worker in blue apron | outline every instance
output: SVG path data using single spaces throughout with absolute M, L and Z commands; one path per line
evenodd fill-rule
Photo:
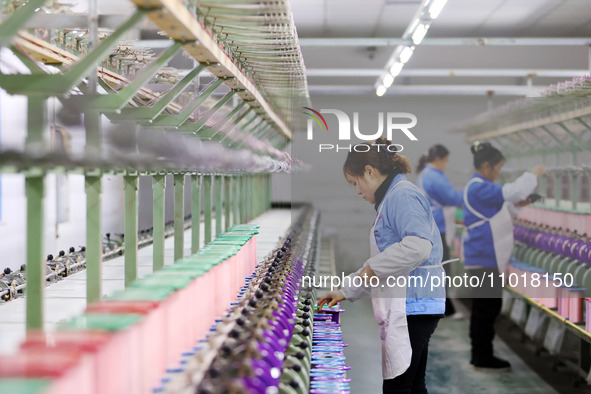
M 475 369 L 501 370 L 510 370 L 510 363 L 493 355 L 494 322 L 501 309 L 502 285 L 499 281 L 499 273 L 505 272 L 513 250 L 513 218 L 517 215 L 519 207 L 529 204 L 528 197 L 537 186 L 537 177 L 544 175 L 544 166 L 537 166 L 530 172 L 526 172 L 513 182 L 502 185 L 493 183 L 499 178 L 505 159 L 501 152 L 488 143 L 475 142 L 471 148 L 474 158 L 474 166 L 476 171 L 464 189 L 464 201 L 463 220 L 465 224 L 465 233 L 463 239 L 463 247 L 465 258 L 465 266 L 471 275 L 481 278 L 494 278 L 492 282 L 488 279 L 477 289 L 473 289 L 472 310 L 470 323 L 471 353 L 471 364 Z
M 462 204 L 463 196 L 463 190 L 456 190 L 444 174 L 449 158 L 449 151 L 444 145 L 436 144 L 431 147 L 426 153 L 421 156 L 416 170 L 419 175 L 417 181 L 417 185 L 425 195 L 430 204 L 433 215 L 441 236 L 443 249 L 443 262 L 450 260 L 450 252 L 446 238 L 446 234 L 448 225 L 445 218 L 444 211 L 444 207 L 457 207 Z M 456 311 L 452 301 L 448 294 L 446 301 L 445 315 L 450 316 L 455 315 Z M 458 318 L 462 314 L 457 314 Z
M 429 277 L 442 276 L 444 272 L 441 266 L 442 250 L 441 239 L 428 202 L 420 190 L 404 176 L 411 171 L 410 162 L 404 156 L 388 152 L 382 148 L 392 143 L 380 137 L 375 144 L 369 144 L 368 152 L 350 152 L 344 165 L 345 178 L 367 202 L 374 204 L 377 212 L 370 234 L 370 257 L 359 270 L 351 274 L 349 278 L 357 276 L 378 277 L 377 286 L 359 287 L 352 286 L 345 280 L 340 290 L 329 292 L 318 301 L 320 307 L 326 303 L 331 306 L 343 300 L 354 301 L 365 295 L 371 295 L 374 313 L 379 326 L 382 345 L 382 355 L 383 393 L 427 393 L 425 378 L 429 340 L 445 310 L 445 289 L 442 283 L 431 288 Z M 388 282 L 388 278 L 404 278 L 415 277 L 414 285 L 409 279 L 399 287 Z

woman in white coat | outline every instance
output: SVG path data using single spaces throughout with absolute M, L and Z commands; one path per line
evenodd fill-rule
M 349 153 L 343 168 L 346 179 L 367 202 L 374 204 L 377 212 L 370 235 L 370 257 L 359 270 L 347 277 L 351 279 L 358 276 L 367 279 L 377 277 L 377 286 L 355 287 L 352 281 L 345 280 L 340 291 L 330 291 L 319 300 L 320 309 L 326 303 L 331 306 L 343 300 L 352 301 L 371 293 L 374 315 L 379 325 L 382 344 L 383 393 L 427 393 L 425 378 L 429 340 L 445 310 L 445 288 L 441 285 L 432 287 L 428 277 L 442 276 L 444 272 L 441 265 L 442 247 L 440 234 L 432 215 L 430 204 L 418 187 L 406 180 L 405 174 L 411 173 L 410 161 L 404 156 L 389 152 L 385 148 L 392 143 L 381 137 L 373 144 L 359 144 L 354 151 Z M 398 279 L 398 287 L 389 279 Z
M 501 152 L 489 143 L 475 142 L 471 149 L 474 156 L 474 166 L 476 171 L 465 188 L 463 198 L 464 202 L 463 219 L 468 233 L 464 235 L 463 244 L 466 269 L 472 276 L 490 278 L 495 278 L 491 287 L 489 279 L 474 292 L 470 325 L 470 335 L 472 348 L 471 363 L 474 368 L 492 370 L 507 370 L 511 367 L 508 362 L 493 355 L 494 322 L 500 312 L 502 302 L 501 297 L 502 283 L 499 283 L 499 274 L 504 272 L 512 255 L 513 245 L 513 225 L 512 218 L 516 216 L 518 208 L 530 203 L 528 197 L 537 186 L 537 177 L 544 175 L 544 166 L 537 166 L 530 172 L 526 172 L 513 182 L 502 185 L 494 183 L 499 177 L 505 159 Z

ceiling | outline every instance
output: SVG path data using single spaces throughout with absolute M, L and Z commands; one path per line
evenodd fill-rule
M 431 94 L 445 88 L 445 94 L 466 94 L 466 85 L 471 94 L 485 95 L 491 90 L 498 95 L 522 95 L 535 92 L 542 88 L 589 72 L 591 60 L 589 45 L 559 45 L 554 42 L 548 45 L 477 45 L 460 42 L 461 45 L 433 45 L 428 43 L 429 39 L 453 38 L 459 42 L 463 38 L 499 37 L 514 38 L 588 38 L 591 44 L 591 0 L 449 0 L 439 18 L 433 22 L 424 42 L 416 48 L 413 56 L 386 94 Z M 308 72 L 310 94 L 350 94 L 374 95 L 377 78 L 384 69 L 395 47 L 362 40 L 374 38 L 400 39 L 421 4 L 420 0 L 291 0 L 291 6 L 299 36 L 302 41 L 302 51 Z M 128 14 L 135 8 L 130 0 L 98 0 L 99 14 Z M 362 39 L 361 43 L 336 46 L 331 41 L 316 47 L 311 45 L 308 39 L 351 39 Z M 75 3 L 78 11 L 85 11 L 88 0 L 64 0 Z M 499 77 L 494 74 L 500 70 L 521 71 L 514 75 Z M 471 76 L 456 76 L 467 70 L 472 72 Z M 535 76 L 544 71 L 545 77 Z M 418 77 L 415 72 L 424 72 Z
M 413 56 L 387 94 L 396 94 L 396 86 L 405 85 L 404 94 L 412 94 L 411 86 L 419 86 L 417 95 L 430 90 L 424 87 L 446 85 L 451 94 L 455 86 L 527 86 L 528 80 L 525 76 L 541 70 L 568 71 L 555 76 L 541 77 L 533 76 L 529 82 L 533 90 L 577 76 L 590 69 L 590 49 L 587 45 L 565 46 L 560 45 L 494 46 L 456 45 L 435 46 L 426 44 L 429 38 L 466 38 L 491 37 L 530 38 L 591 37 L 591 5 L 589 0 L 449 0 L 439 18 L 433 22 L 424 43 L 417 47 Z M 298 33 L 303 40 L 302 51 L 309 74 L 308 78 L 311 94 L 335 94 L 341 90 L 343 94 L 373 94 L 377 76 L 325 76 L 330 70 L 363 69 L 374 75 L 384 68 L 395 47 L 366 45 L 336 46 L 329 42 L 326 46 L 308 46 L 305 38 L 400 38 L 420 6 L 421 0 L 366 0 L 362 3 L 354 0 L 292 0 L 291 4 Z M 523 76 L 501 78 L 488 76 L 490 70 L 524 70 Z M 483 70 L 482 74 L 470 77 L 441 76 L 441 71 L 450 74 L 463 69 Z M 407 76 L 414 70 L 429 70 L 439 76 Z M 479 95 L 487 92 L 475 90 Z M 352 87 L 358 87 L 357 93 Z M 498 94 L 504 94 L 500 88 Z

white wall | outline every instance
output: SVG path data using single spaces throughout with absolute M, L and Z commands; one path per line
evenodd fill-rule
M 341 169 L 348 152 L 343 151 L 318 153 L 318 143 L 337 143 L 336 133 L 337 125 L 334 115 L 325 115 L 329 131 L 314 130 L 314 141 L 308 141 L 304 132 L 295 133 L 292 151 L 295 157 L 313 166 L 313 170 L 309 173 L 292 175 L 290 182 L 291 194 L 294 201 L 306 201 L 311 202 L 322 211 L 322 220 L 325 231 L 336 234 L 337 268 L 349 273 L 364 262 L 369 253 L 368 236 L 375 213 L 374 208 L 355 194 L 354 189 L 345 182 Z M 353 112 L 360 112 L 360 128 L 367 133 L 377 130 L 377 112 L 409 112 L 417 115 L 418 123 L 412 130 L 419 140 L 413 143 L 401 133 L 392 142 L 404 145 L 403 154 L 410 158 L 413 164 L 413 171 L 420 154 L 436 143 L 443 143 L 451 152 L 447 175 L 456 187 L 461 188 L 472 172 L 472 157 L 462 135 L 445 133 L 446 128 L 455 123 L 487 110 L 487 99 L 483 97 L 451 97 L 447 96 L 411 97 L 393 97 L 373 98 L 349 96 L 312 96 L 313 108 L 318 110 L 331 108 L 343 110 L 352 118 Z M 282 189 L 280 182 L 286 180 L 276 176 L 274 190 Z M 495 99 L 494 105 L 499 105 L 506 101 L 502 99 Z M 414 174 L 409 178 L 414 181 Z

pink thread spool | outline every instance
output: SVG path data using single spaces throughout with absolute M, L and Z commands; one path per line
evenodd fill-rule
M 92 361 L 79 352 L 65 351 L 44 348 L 33 351 L 23 350 L 16 354 L 8 356 L 0 356 L 0 378 L 46 378 L 52 381 L 49 389 L 43 394 L 63 394 L 98 393 L 95 389 L 92 371 Z
M 568 288 L 564 286 L 563 286 L 559 288 L 558 293 L 558 314 L 562 317 L 566 319 L 569 319 L 569 297 Z
M 166 328 L 164 312 L 160 306 L 159 302 L 149 301 L 100 301 L 89 305 L 86 309 L 85 313 L 108 314 L 138 314 L 143 316 L 142 320 L 131 329 L 138 330 L 141 343 L 140 363 L 141 375 L 133 386 L 138 388 L 138 392 L 143 393 L 148 392 L 153 388 L 158 386 L 162 377 L 166 371 L 165 364 L 165 357 L 166 349 L 165 336 Z M 108 381 L 109 377 L 101 376 L 98 381 Z M 109 390 L 99 390 L 100 394 Z M 102 362 L 109 362 L 103 359 Z
M 578 288 L 568 288 L 569 304 L 569 320 L 574 323 L 583 323 L 583 297 L 582 297 L 584 289 Z

